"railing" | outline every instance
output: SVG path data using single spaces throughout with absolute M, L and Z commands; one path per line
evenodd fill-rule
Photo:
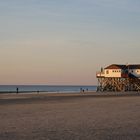
M 104 72 L 96 72 L 96 77 L 104 77 L 105 76 Z

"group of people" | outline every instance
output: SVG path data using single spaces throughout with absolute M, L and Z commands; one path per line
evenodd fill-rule
M 82 88 L 80 88 L 80 92 L 83 92 L 88 91 L 88 87 L 86 90 Z

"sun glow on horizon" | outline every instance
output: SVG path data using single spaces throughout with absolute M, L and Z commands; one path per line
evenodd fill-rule
M 0 2 L 0 13 L 1 19 L 0 26 L 1 30 L 0 35 L 0 84 L 30 84 L 71 85 L 97 85 L 96 73 L 100 68 L 112 63 L 125 64 L 126 62 L 139 64 L 140 40 L 139 38 L 140 34 L 140 1 L 136 0 L 124 1 L 106 0 L 108 1 L 100 0 L 86 0 L 81 1 L 77 0 L 67 1 L 59 0 L 61 1 L 53 1 L 49 0 L 45 1 L 26 1 L 16 0 L 12 1 L 9 0 Z

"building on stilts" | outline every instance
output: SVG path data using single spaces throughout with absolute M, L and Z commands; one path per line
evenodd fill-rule
M 136 65 L 124 65 L 112 64 L 103 69 L 102 67 L 101 70 L 101 71 L 96 73 L 96 77 L 98 78 L 98 84 L 97 91 L 140 91 L 140 64 Z

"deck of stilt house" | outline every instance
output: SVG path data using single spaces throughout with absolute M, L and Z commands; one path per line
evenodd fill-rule
M 98 78 L 98 84 L 97 91 L 140 91 L 140 64 L 130 65 L 123 65 L 113 64 L 109 66 L 108 65 L 105 69 L 101 68 L 101 71 L 96 73 L 96 77 Z

